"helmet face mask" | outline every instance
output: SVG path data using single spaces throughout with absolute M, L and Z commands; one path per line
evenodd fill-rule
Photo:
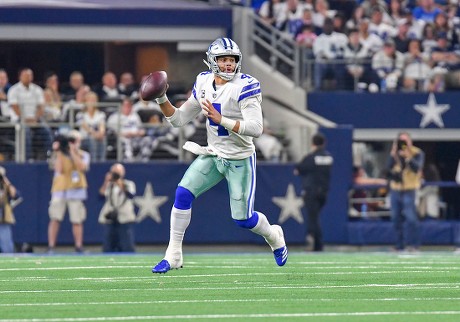
M 227 81 L 232 80 L 236 74 L 240 72 L 241 68 L 241 64 L 242 56 L 241 52 L 238 46 L 234 41 L 229 38 L 219 38 L 212 43 L 209 47 L 206 53 L 207 57 L 207 61 L 203 61 L 215 75 Z M 221 71 L 219 67 L 217 62 L 217 58 L 224 56 L 231 56 L 235 57 L 235 68 L 233 72 L 229 73 L 225 71 Z

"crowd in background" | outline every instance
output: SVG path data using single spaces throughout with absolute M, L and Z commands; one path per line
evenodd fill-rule
M 457 0 L 307 0 L 268 0 L 263 2 L 257 12 L 264 22 L 282 31 L 287 38 L 295 40 L 300 46 L 305 47 L 306 58 L 314 61 L 313 76 L 313 85 L 316 90 L 347 89 L 376 91 L 422 91 L 441 92 L 447 90 L 460 88 L 460 46 L 459 42 L 460 24 L 460 14 Z

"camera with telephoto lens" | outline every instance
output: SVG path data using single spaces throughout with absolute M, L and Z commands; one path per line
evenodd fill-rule
M 397 143 L 397 147 L 398 151 L 401 151 L 406 149 L 408 145 L 407 142 L 408 141 L 402 140 L 398 140 Z
M 111 181 L 115 182 L 116 181 L 120 179 L 121 178 L 120 174 L 119 174 L 115 172 L 111 172 Z
M 56 142 L 59 142 L 59 151 L 60 151 L 65 154 L 69 154 L 70 152 L 69 143 L 75 143 L 75 141 L 76 141 L 74 137 L 65 135 L 58 135 L 55 139 Z

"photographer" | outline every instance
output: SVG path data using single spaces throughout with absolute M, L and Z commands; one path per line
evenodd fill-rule
M 80 133 L 73 129 L 68 135 L 59 137 L 52 145 L 53 153 L 50 164 L 54 171 L 51 193 L 52 195 L 49 208 L 49 214 L 50 220 L 48 228 L 48 253 L 53 253 L 56 245 L 56 241 L 60 226 L 67 208 L 68 209 L 74 240 L 76 253 L 83 253 L 83 223 L 86 218 L 86 208 L 83 201 L 87 199 L 87 182 L 85 173 L 89 170 L 90 161 L 90 157 L 89 153 L 80 149 L 81 140 Z
M 0 167 L 0 253 L 14 253 L 14 246 L 12 234 L 12 226 L 15 222 L 11 201 L 18 198 L 18 193 L 15 187 L 14 187 L 6 176 L 6 170 L 2 167 Z
M 405 241 L 407 241 L 409 251 L 416 251 L 420 243 L 420 235 L 419 220 L 415 203 L 417 190 L 420 189 L 421 183 L 422 172 L 424 161 L 424 152 L 413 145 L 410 135 L 406 132 L 401 132 L 393 143 L 388 164 L 390 189 L 391 215 L 396 234 L 396 251 L 404 250 L 405 246 Z M 404 238 L 404 220 L 407 224 L 407 238 Z
M 105 224 L 105 233 L 103 247 L 103 252 L 135 252 L 133 225 L 135 221 L 135 215 L 133 202 L 133 198 L 136 192 L 136 187 L 134 182 L 125 179 L 125 168 L 121 163 L 115 163 L 106 175 L 103 183 L 99 190 L 99 194 L 104 197 L 106 201 L 99 215 L 99 223 Z

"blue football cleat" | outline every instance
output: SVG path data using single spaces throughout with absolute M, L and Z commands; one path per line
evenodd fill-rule
M 168 261 L 164 259 L 160 261 L 156 266 L 152 268 L 152 273 L 165 273 L 172 269 Z
M 276 249 L 274 252 L 273 251 L 275 260 L 278 266 L 283 266 L 287 262 L 288 256 L 288 250 L 286 246 L 283 246 L 283 247 Z

